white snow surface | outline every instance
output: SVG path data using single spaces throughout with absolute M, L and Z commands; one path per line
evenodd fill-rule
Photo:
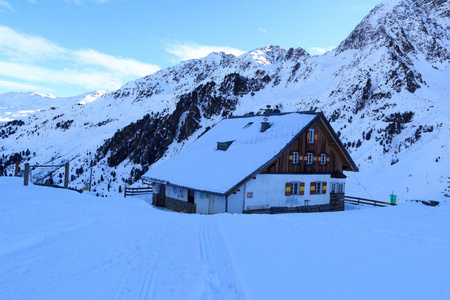
M 0 185 L 0 299 L 259 299 L 449 299 L 450 261 L 450 205 L 443 203 L 437 207 L 428 207 L 419 203 L 407 202 L 395 207 L 366 209 L 329 213 L 258 215 L 226 214 L 210 215 L 185 214 L 156 209 L 142 199 L 117 197 L 101 198 L 60 189 L 33 186 L 23 187 L 21 178 L 1 177 Z
M 308 125 L 316 118 L 318 114 L 309 114 L 292 113 L 283 115 L 259 116 L 224 119 L 179 154 L 149 170 L 144 176 L 184 187 L 193 188 L 197 190 L 213 192 L 221 194 L 228 192 L 236 185 L 272 159 Z M 232 142 L 227 151 L 217 150 L 217 142 Z M 264 132 L 260 132 L 261 124 L 264 120 L 272 125 Z

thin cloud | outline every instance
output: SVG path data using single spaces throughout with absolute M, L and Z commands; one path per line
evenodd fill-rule
M 38 36 L 34 36 L 20 33 L 6 26 L 0 26 L 0 55 L 3 57 L 7 57 L 13 60 L 28 60 L 32 61 L 37 60 L 45 60 L 55 58 L 59 58 L 67 54 L 68 50 L 61 47 L 50 41 Z
M 47 89 L 41 86 L 35 85 L 24 84 L 11 81 L 0 80 L 0 87 L 5 88 L 8 90 L 13 91 L 28 91 L 43 90 L 47 90 Z
M 308 49 L 310 50 L 310 54 L 315 55 L 321 55 L 325 53 L 334 49 L 336 47 L 328 47 L 324 48 L 320 47 L 312 47 Z
M 83 50 L 72 51 L 73 55 L 80 64 L 94 65 L 104 67 L 121 73 L 127 75 L 131 75 L 144 76 L 155 72 L 160 69 L 157 65 L 145 64 L 140 62 L 133 59 L 123 58 L 118 58 L 114 56 L 101 53 L 91 49 L 85 49 Z
M 44 38 L 20 33 L 6 26 L 0 26 L 0 73 L 1 79 L 14 78 L 17 86 L 32 86 L 36 83 L 50 83 L 58 85 L 77 85 L 89 89 L 117 89 L 126 82 L 155 72 L 161 69 L 156 65 L 143 63 L 133 59 L 118 57 L 102 53 L 92 49 L 80 49 L 74 50 L 62 47 Z
M 5 0 L 0 0 L 0 12 L 6 10 L 14 11 L 13 10 L 13 9 L 11 5 Z
M 75 69 L 70 69 L 56 70 L 43 67 L 26 64 L 22 64 L 0 61 L 0 76 L 10 77 L 31 82 L 49 83 L 58 84 L 73 84 L 82 86 L 88 89 L 102 89 L 99 87 L 106 86 L 112 88 L 119 87 L 122 82 L 119 78 L 112 76 L 107 72 L 96 71 L 94 70 L 82 72 Z
M 227 54 L 232 54 L 238 56 L 246 52 L 235 48 L 224 46 L 215 46 L 201 45 L 196 43 L 188 42 L 184 43 L 177 42 L 173 43 L 166 43 L 165 51 L 173 55 L 175 58 L 170 60 L 173 62 L 185 61 L 185 60 L 202 58 L 213 52 L 223 52 Z
M 259 31 L 265 34 L 266 32 L 267 34 L 267 30 L 261 27 L 258 27 L 258 31 Z

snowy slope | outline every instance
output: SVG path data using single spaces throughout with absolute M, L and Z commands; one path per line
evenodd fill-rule
M 284 112 L 304 110 L 323 111 L 359 166 L 360 174 L 349 173 L 348 194 L 384 200 L 393 191 L 403 200 L 417 197 L 442 199 L 450 195 L 449 158 L 448 153 L 450 126 L 449 118 L 450 112 L 448 83 L 450 76 L 450 10 L 448 1 L 414 0 L 385 1 L 374 9 L 336 49 L 320 56 L 311 56 L 301 48 L 286 50 L 276 46 L 263 47 L 237 57 L 216 52 L 202 59 L 190 60 L 128 83 L 118 90 L 105 94 L 91 102 L 74 101 L 72 105 L 62 105 L 36 113 L 22 119 L 24 124 L 11 123 L 0 126 L 2 142 L 0 147 L 3 163 L 9 165 L 18 160 L 42 164 L 50 162 L 60 163 L 70 161 L 74 177 L 71 184 L 81 189 L 88 180 L 89 168 L 93 165 L 95 192 L 106 196 L 117 193 L 119 185 L 136 181 L 154 163 L 160 163 L 194 141 L 201 134 L 226 116 L 261 112 L 268 104 Z M 58 180 L 59 170 L 52 175 Z M 47 169 L 41 176 L 50 175 Z
M 434 208 L 415 203 L 405 203 L 396 207 L 353 210 L 343 212 L 306 214 L 260 215 L 221 214 L 217 215 L 190 215 L 157 209 L 137 198 L 112 197 L 107 199 L 60 189 L 31 186 L 25 188 L 19 179 L 1 177 L 0 182 L 0 283 L 0 299 L 301 299 L 449 299 L 450 293 L 447 284 L 450 279 L 450 233 L 449 203 Z

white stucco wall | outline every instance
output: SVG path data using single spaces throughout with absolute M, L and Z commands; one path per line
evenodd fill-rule
M 198 213 L 205 214 L 224 213 L 226 208 L 226 199 L 225 197 L 214 194 L 196 191 L 195 194 L 195 199 L 194 201 L 196 205 L 196 212 Z
M 242 213 L 243 211 L 244 192 L 245 192 L 244 186 L 238 189 L 240 190 L 235 193 L 237 194 L 231 194 L 228 198 L 228 212 L 231 213 Z
M 209 213 L 209 194 L 202 192 L 196 191 L 195 193 L 195 197 L 194 201 L 196 205 L 196 213 L 207 214 Z
M 345 178 L 331 178 L 329 174 L 258 174 L 255 179 L 252 179 L 237 190 L 235 194 L 228 195 L 228 213 L 242 213 L 243 209 L 247 210 L 249 206 L 254 208 L 258 206 L 262 208 L 277 207 L 292 207 L 308 205 L 318 205 L 329 204 L 330 199 L 331 183 L 345 183 Z M 197 213 L 206 214 L 222 213 L 226 212 L 226 197 L 215 194 L 195 191 L 194 198 Z M 188 202 L 188 189 L 167 185 L 166 190 L 166 196 L 175 199 Z M 287 182 L 305 182 L 305 191 L 304 195 L 295 195 L 285 196 L 285 188 Z M 310 183 L 318 181 L 327 182 L 327 187 L 326 194 L 319 193 L 312 195 L 310 193 Z M 248 197 L 249 193 L 253 194 L 252 198 Z M 304 200 L 309 200 L 308 204 Z
M 279 207 L 293 207 L 306 205 L 305 200 L 309 200 L 308 205 L 317 205 L 328 204 L 330 200 L 330 196 L 331 182 L 345 183 L 345 179 L 331 178 L 329 174 L 260 174 L 246 184 L 245 191 L 245 209 L 248 209 L 248 206 L 258 206 Z M 296 182 L 294 181 L 305 182 L 305 191 L 304 195 L 297 195 L 285 196 L 285 187 L 287 182 Z M 327 182 L 327 187 L 326 194 L 310 194 L 310 183 L 317 181 Z M 248 198 L 248 193 L 253 193 L 253 198 Z
M 226 198 L 223 196 L 216 195 L 212 195 L 212 196 L 210 199 L 210 213 L 224 213 L 226 209 Z

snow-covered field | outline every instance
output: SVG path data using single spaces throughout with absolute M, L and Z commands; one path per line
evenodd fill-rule
M 65 190 L 33 186 L 24 187 L 20 178 L 0 177 L 0 299 L 440 299 L 450 299 L 448 284 L 450 277 L 450 205 L 446 202 L 435 208 L 408 202 L 389 208 L 370 208 L 330 213 L 262 215 L 192 215 L 160 210 L 137 198 L 100 198 Z

